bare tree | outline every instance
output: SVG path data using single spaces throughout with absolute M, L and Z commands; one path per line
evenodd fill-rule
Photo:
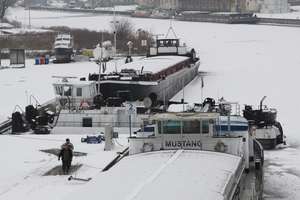
M 16 0 L 0 0 L 0 18 L 2 21 L 3 17 L 4 19 L 5 13 L 8 7 L 13 5 L 14 4 Z
M 126 45 L 128 41 L 133 39 L 134 31 L 134 27 L 132 23 L 127 19 L 122 19 L 118 21 L 117 22 L 112 24 L 112 28 L 113 32 L 116 31 L 117 39 L 117 49 L 127 49 L 127 45 Z M 115 24 L 115 28 L 114 26 Z

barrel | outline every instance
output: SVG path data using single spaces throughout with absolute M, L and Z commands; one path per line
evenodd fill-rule
M 45 58 L 44 57 L 40 57 L 40 62 L 41 66 L 43 64 L 45 64 Z
M 39 57 L 36 57 L 35 60 L 35 65 L 39 65 L 40 64 L 40 60 Z

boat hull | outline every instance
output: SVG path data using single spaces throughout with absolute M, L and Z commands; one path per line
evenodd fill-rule
M 142 100 L 146 97 L 150 97 L 153 102 L 157 101 L 162 102 L 167 102 L 185 86 L 197 76 L 200 63 L 198 62 L 194 64 L 170 75 L 162 79 L 155 81 L 130 81 L 108 80 L 104 80 L 100 82 L 100 90 L 105 99 L 109 97 L 120 97 L 120 92 L 127 91 L 128 100 L 134 101 L 138 100 Z
M 73 49 L 71 48 L 55 48 L 55 62 L 58 63 L 66 63 L 71 61 L 71 58 L 73 54 Z
M 275 148 L 277 144 L 277 142 L 276 138 L 274 139 L 257 139 L 263 147 L 265 150 L 270 150 Z

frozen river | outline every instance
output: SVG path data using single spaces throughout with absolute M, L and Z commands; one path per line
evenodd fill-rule
M 285 133 L 289 139 L 290 147 L 278 150 L 266 152 L 265 189 L 266 199 L 285 199 L 292 200 L 300 199 L 300 164 L 298 160 L 300 156 L 299 141 L 300 126 L 298 126 L 298 114 L 300 110 L 298 103 L 300 96 L 297 88 L 300 84 L 299 74 L 300 59 L 299 55 L 300 37 L 300 28 L 283 27 L 256 25 L 235 25 L 189 22 L 174 21 L 173 26 L 178 37 L 185 41 L 189 46 L 193 46 L 199 53 L 201 60 L 200 70 L 210 72 L 209 76 L 204 77 L 203 96 L 217 98 L 224 97 L 228 100 L 238 101 L 242 104 L 248 104 L 257 105 L 262 96 L 267 96 L 266 102 L 269 106 L 278 108 L 278 119 L 282 122 Z M 52 65 L 44 68 L 33 66 L 23 69 L 13 71 L 5 70 L 0 71 L 0 90 L 2 94 L 0 109 L 5 113 L 9 114 L 17 102 L 25 101 L 25 91 L 30 91 L 43 100 L 52 97 L 51 74 L 74 74 L 78 76 L 86 76 L 89 72 L 96 70 L 96 66 L 90 63 L 82 64 L 63 65 L 65 66 Z M 34 27 L 63 25 L 78 28 L 86 28 L 94 30 L 110 29 L 112 16 L 91 15 L 87 14 L 38 11 L 31 11 L 32 18 L 31 22 Z M 166 33 L 170 20 L 141 19 L 130 18 L 136 29 L 141 28 L 148 30 L 154 33 Z M 185 88 L 185 100 L 192 102 L 201 102 L 201 79 L 196 79 Z M 10 18 L 26 23 L 26 12 L 22 9 L 12 9 L 10 13 Z M 183 94 L 179 93 L 174 99 L 181 99 Z

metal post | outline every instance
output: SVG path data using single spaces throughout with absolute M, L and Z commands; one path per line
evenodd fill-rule
M 181 140 L 182 142 L 184 138 L 183 137 L 183 122 L 182 117 L 180 122 L 181 130 Z M 181 145 L 181 149 L 183 149 L 183 145 Z M 181 142 L 181 144 L 182 144 L 182 143 Z
M 32 0 L 28 0 L 28 8 L 29 22 L 29 29 L 31 29 L 31 18 L 30 5 L 30 1 Z
M 100 94 L 100 88 L 101 74 L 101 58 L 98 65 L 99 65 L 99 70 L 98 83 L 98 94 Z
M 113 17 L 114 21 L 113 19 L 114 27 L 114 49 L 115 47 L 114 53 L 114 57 L 116 57 L 116 49 L 117 51 L 116 44 L 116 30 L 117 32 L 116 27 L 116 20 L 115 7 L 115 3 L 114 5 L 114 13 L 113 11 L 114 19 Z
M 132 134 L 131 133 L 131 113 L 129 113 L 129 135 L 130 139 Z

